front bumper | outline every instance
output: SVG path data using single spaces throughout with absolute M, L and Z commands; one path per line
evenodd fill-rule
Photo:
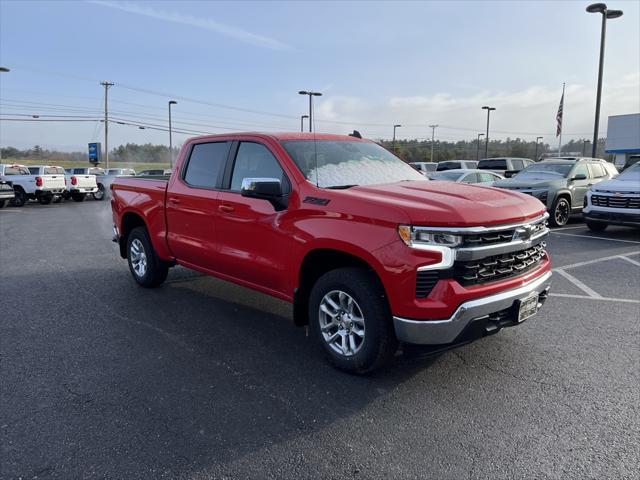
M 455 343 L 462 333 L 475 322 L 483 322 L 490 321 L 493 315 L 499 315 L 498 323 L 499 327 L 512 325 L 516 324 L 514 305 L 517 299 L 522 299 L 536 292 L 539 296 L 539 307 L 545 301 L 551 284 L 552 271 L 547 271 L 541 276 L 536 278 L 517 288 L 468 301 L 461 304 L 450 318 L 438 320 L 415 320 L 393 316 L 395 332 L 398 339 L 403 343 L 426 345 L 441 345 Z
M 0 200 L 10 200 L 14 198 L 15 196 L 14 191 L 12 190 L 0 190 Z
M 588 221 L 616 225 L 636 227 L 640 227 L 640 213 L 628 213 L 620 210 L 611 212 L 612 208 L 607 211 L 601 210 L 596 210 L 592 207 L 589 211 L 583 211 L 583 218 Z

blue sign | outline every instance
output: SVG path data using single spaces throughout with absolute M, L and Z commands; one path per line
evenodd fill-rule
M 97 142 L 93 143 L 89 143 L 88 146 L 88 152 L 89 162 L 92 163 L 100 163 L 101 157 L 101 144 L 100 142 Z

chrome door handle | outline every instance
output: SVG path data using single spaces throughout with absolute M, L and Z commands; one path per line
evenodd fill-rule
M 220 211 L 224 213 L 231 213 L 234 211 L 234 207 L 229 205 L 221 205 L 218 207 L 219 211 Z

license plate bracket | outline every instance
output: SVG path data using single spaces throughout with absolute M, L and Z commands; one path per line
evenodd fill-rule
M 521 323 L 528 319 L 536 314 L 538 310 L 538 306 L 539 294 L 536 292 L 520 300 L 519 298 L 516 302 L 518 311 L 517 322 Z

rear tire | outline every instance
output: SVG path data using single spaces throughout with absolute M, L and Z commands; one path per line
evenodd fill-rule
M 72 194 L 72 199 L 76 202 L 82 202 L 85 200 L 86 194 L 84 193 L 76 193 Z
M 588 228 L 592 231 L 597 232 L 601 232 L 605 230 L 608 226 L 607 224 L 598 222 L 586 221 L 586 224 Z
M 15 187 L 14 190 L 15 197 L 10 202 L 11 206 L 18 207 L 23 207 L 27 201 L 27 197 L 25 193 L 20 187 Z
M 47 205 L 51 203 L 53 199 L 53 195 L 49 194 L 47 194 L 38 197 L 38 201 L 40 204 Z
M 154 288 L 160 286 L 167 278 L 169 267 L 167 263 L 159 259 L 151 244 L 148 233 L 145 227 L 137 227 L 131 231 L 127 238 L 127 259 L 131 273 L 135 281 L 140 285 L 147 288 Z
M 98 184 L 98 191 L 92 194 L 93 198 L 97 201 L 101 201 L 104 199 L 105 195 L 104 187 L 102 184 Z
M 309 300 L 309 319 L 312 332 L 329 362 L 337 368 L 351 373 L 364 374 L 381 367 L 391 359 L 398 347 L 389 306 L 383 289 L 379 281 L 372 272 L 357 268 L 341 268 L 329 272 L 320 277 L 312 289 Z
M 551 210 L 549 220 L 550 225 L 554 227 L 559 227 L 563 226 L 567 224 L 570 218 L 571 214 L 571 206 L 568 199 L 564 197 L 560 197 L 556 199 Z

